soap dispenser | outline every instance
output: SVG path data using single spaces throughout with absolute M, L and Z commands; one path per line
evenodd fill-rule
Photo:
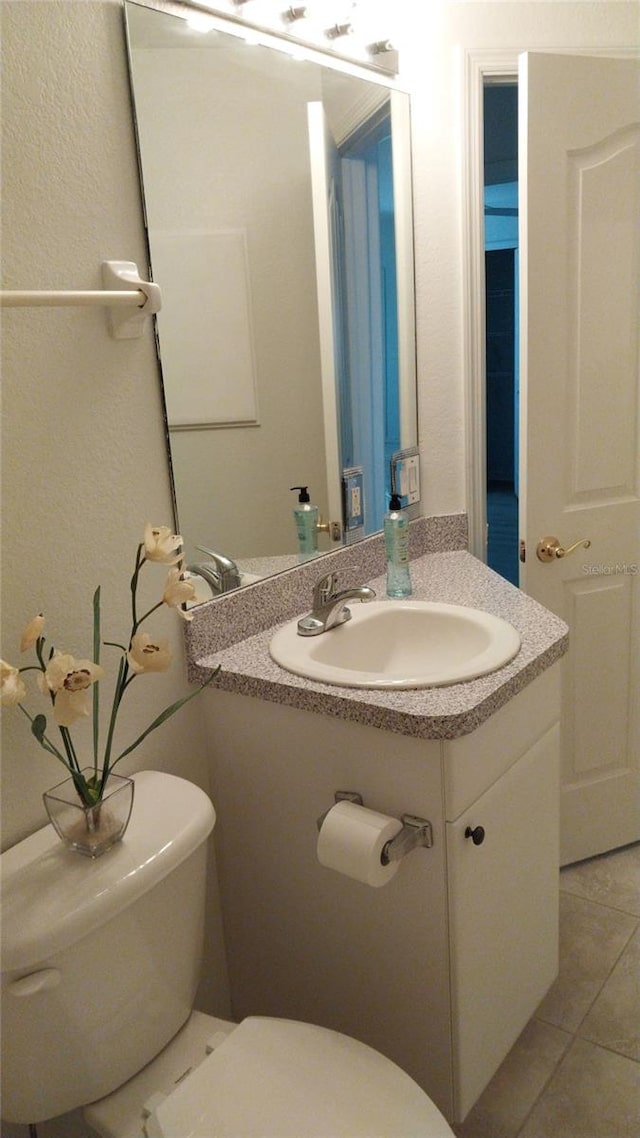
M 411 597 L 412 591 L 409 562 L 409 520 L 402 511 L 400 497 L 393 493 L 390 499 L 389 510 L 384 517 L 384 535 L 387 564 L 387 596 L 395 598 Z
M 289 489 L 299 491 L 298 498 L 298 505 L 293 511 L 296 527 L 300 560 L 304 561 L 316 555 L 318 550 L 318 532 L 319 508 L 311 503 L 307 486 L 294 486 Z

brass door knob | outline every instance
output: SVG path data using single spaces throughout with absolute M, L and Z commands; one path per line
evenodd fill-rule
M 332 541 L 337 541 L 341 540 L 342 534 L 342 527 L 340 522 L 325 522 L 321 516 L 316 524 L 316 531 L 322 533 L 326 533 L 330 536 Z
M 536 548 L 536 553 L 539 560 L 546 563 L 563 558 L 581 546 L 585 548 L 589 548 L 591 544 L 590 539 L 581 539 L 567 548 L 561 546 L 558 538 L 553 536 L 547 536 L 540 540 Z

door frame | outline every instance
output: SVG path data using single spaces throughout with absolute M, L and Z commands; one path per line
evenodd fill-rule
M 484 191 L 483 92 L 486 81 L 518 83 L 518 55 L 534 49 L 531 44 L 505 49 L 466 50 L 462 57 L 462 129 L 461 133 L 462 207 L 461 223 L 463 258 L 463 364 L 465 404 L 466 465 L 466 498 L 468 523 L 469 551 L 483 562 L 487 562 L 486 395 L 485 277 L 484 252 Z M 563 46 L 543 48 L 549 54 L 573 54 L 619 58 L 638 58 L 638 49 L 626 46 L 612 46 L 601 48 L 574 48 Z M 526 484 L 520 474 L 519 497 L 526 507 Z
M 463 151 L 462 155 L 463 187 L 462 237 L 463 245 L 463 366 L 465 379 L 466 491 L 470 551 L 483 562 L 487 562 L 486 395 L 486 294 L 484 224 L 484 85 L 487 80 L 512 83 L 518 80 L 518 51 L 514 49 L 467 52 L 463 62 Z

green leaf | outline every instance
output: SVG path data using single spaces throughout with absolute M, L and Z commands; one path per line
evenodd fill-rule
M 18 704 L 19 708 L 30 722 L 32 732 L 42 747 L 57 758 L 65 767 L 68 771 L 69 766 L 66 760 L 55 746 L 47 738 L 44 732 L 46 729 L 46 719 L 44 715 L 40 715 L 36 717 L 39 721 L 38 726 L 34 728 L 35 721 L 26 709 L 22 704 Z
M 98 781 L 96 785 L 93 775 L 88 781 L 81 772 L 72 770 L 71 775 L 76 791 L 84 805 L 90 807 L 94 806 L 100 800 L 101 794 L 101 785 Z
M 42 714 L 39 714 L 32 719 L 31 728 L 33 734 L 40 744 L 44 746 L 44 739 L 46 731 L 47 723 L 46 717 Z
M 102 798 L 103 780 L 96 774 L 85 780 L 83 779 L 84 784 L 83 791 L 83 799 L 86 805 L 94 805 Z
M 218 666 L 206 682 L 194 691 L 183 697 L 165 709 L 129 747 L 125 749 L 111 765 L 109 769 L 113 768 L 117 762 L 131 752 L 153 731 L 169 719 L 176 712 L 192 699 L 196 697 L 206 687 L 210 684 L 220 671 L 220 666 Z

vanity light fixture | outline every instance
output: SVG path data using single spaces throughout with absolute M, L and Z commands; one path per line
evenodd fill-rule
M 354 31 L 353 25 L 349 22 L 346 22 L 341 24 L 336 24 L 325 30 L 326 37 L 331 40 L 335 40 L 345 36 L 353 35 Z
M 291 6 L 281 15 L 285 23 L 291 24 L 297 21 L 305 19 L 309 10 L 306 5 L 301 5 L 299 6 Z
M 186 20 L 187 26 L 193 31 L 206 33 L 216 26 L 214 17 L 200 11 L 195 11 L 188 15 Z
M 370 54 L 374 56 L 391 52 L 395 50 L 393 43 L 388 39 L 383 39 L 367 45 L 367 49 Z
M 290 54 L 303 56 L 305 48 L 312 48 L 333 56 L 338 56 L 373 67 L 391 74 L 397 72 L 397 57 L 389 39 L 384 36 L 384 24 L 380 27 L 380 12 L 388 23 L 386 15 L 382 10 L 382 0 L 367 0 L 366 4 L 358 4 L 357 0 L 312 0 L 303 4 L 290 3 L 286 8 L 282 0 L 197 0 L 199 10 L 193 10 L 187 18 L 191 26 L 202 31 L 207 31 L 205 8 L 212 13 L 225 17 L 234 23 L 247 42 L 259 43 L 264 34 L 276 34 L 291 44 Z

